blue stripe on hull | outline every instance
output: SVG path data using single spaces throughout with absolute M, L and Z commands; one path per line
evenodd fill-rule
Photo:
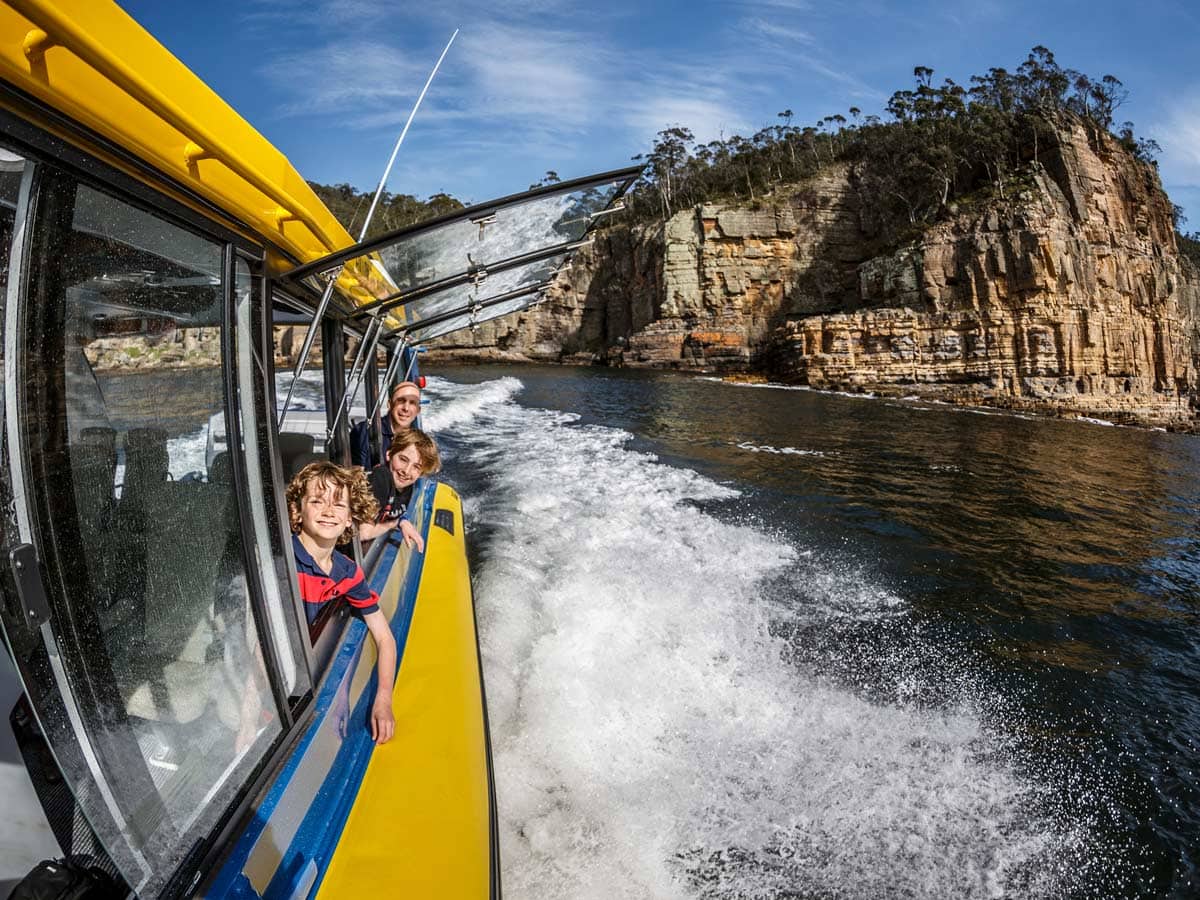
M 227 900 L 248 900 L 259 896 L 245 870 L 269 825 L 287 819 L 303 816 L 262 897 L 267 899 L 292 897 L 296 889 L 312 878 L 312 863 L 316 864 L 318 875 L 303 895 L 311 896 L 315 892 L 341 835 L 375 746 L 370 736 L 367 716 L 375 694 L 378 673 L 373 672 L 351 711 L 339 714 L 338 704 L 348 704 L 349 689 L 359 665 L 368 632 L 364 623 L 356 619 L 350 623 L 340 648 L 317 695 L 313 721 L 256 810 L 255 815 L 236 842 L 225 864 L 206 892 L 206 897 Z M 391 625 L 397 646 L 398 666 L 402 660 L 411 624 L 424 556 L 412 554 Z M 311 755 L 333 756 L 316 791 L 288 797 L 289 789 L 298 788 L 300 769 L 322 764 Z M 381 593 L 395 562 L 399 547 L 391 543 L 384 551 L 370 586 Z M 431 481 L 424 488 L 419 528 L 427 533 L 437 483 Z

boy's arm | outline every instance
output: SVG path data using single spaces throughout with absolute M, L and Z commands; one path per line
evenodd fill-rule
M 411 548 L 415 546 L 418 553 L 424 553 L 424 541 L 416 527 L 414 519 L 417 508 L 417 502 L 409 502 L 400 520 L 399 526 L 404 543 Z M 414 483 L 413 492 L 413 501 L 421 495 L 422 488 L 427 480 L 426 476 L 422 476 Z
M 397 527 L 397 520 L 387 520 L 377 523 L 372 522 L 359 524 L 357 529 L 360 539 L 364 541 L 369 541 Z
M 376 610 L 362 617 L 376 643 L 378 686 L 371 712 L 371 735 L 376 744 L 386 743 L 394 735 L 395 723 L 392 708 L 392 699 L 396 667 L 396 645 L 386 619 L 381 611 Z
M 399 526 L 404 543 L 411 548 L 415 546 L 417 553 L 424 553 L 424 542 L 419 532 L 412 522 L 404 519 L 399 520 Z
M 424 485 L 428 480 L 426 476 L 421 476 L 414 482 L 412 496 L 406 507 L 404 512 L 401 517 L 402 521 L 413 523 L 416 512 L 417 503 L 415 501 L 421 494 Z

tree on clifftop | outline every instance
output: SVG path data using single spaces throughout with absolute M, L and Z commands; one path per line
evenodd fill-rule
M 834 161 L 848 164 L 860 197 L 865 225 L 889 243 L 909 238 L 949 212 L 961 199 L 991 195 L 1004 199 L 1027 186 L 1031 168 L 1071 123 L 1082 124 L 1092 141 L 1110 133 L 1134 155 L 1150 164 L 1158 151 L 1155 142 L 1137 138 L 1130 122 L 1114 130 L 1113 115 L 1128 96 L 1121 80 L 1109 73 L 1097 79 L 1061 66 L 1048 48 L 1038 45 L 1014 71 L 996 66 L 970 78 L 968 88 L 947 79 L 937 85 L 932 66 L 913 67 L 914 87 L 894 92 L 886 105 L 886 117 L 866 115 L 857 107 L 849 108 L 850 121 L 836 113 L 807 125 L 795 123 L 791 108 L 748 138 L 737 134 L 695 148 L 692 132 L 679 124 L 659 132 L 646 158 L 649 166 L 628 201 L 634 218 L 666 218 L 684 206 L 718 200 L 755 201 L 777 184 L 800 182 Z
M 671 126 L 659 132 L 651 152 L 644 157 L 648 163 L 646 173 L 643 177 L 654 186 L 660 199 L 663 219 L 668 218 L 673 214 L 676 196 L 683 172 L 684 164 L 690 157 L 690 148 L 695 139 L 690 129 L 680 126 Z M 642 160 L 643 154 L 632 157 L 635 161 Z

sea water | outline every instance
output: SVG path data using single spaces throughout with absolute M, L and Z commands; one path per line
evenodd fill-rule
M 1200 438 L 1029 417 L 983 415 L 932 404 L 747 387 L 676 376 L 558 368 L 462 368 L 431 377 L 423 424 L 436 435 L 447 463 L 444 477 L 464 495 L 492 732 L 506 894 L 523 898 L 1191 897 L 1200 894 L 1195 838 L 1200 822 L 1195 764 L 1200 736 Z

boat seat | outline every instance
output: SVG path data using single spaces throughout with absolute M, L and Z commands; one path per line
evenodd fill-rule
M 115 594 L 113 581 L 116 575 L 116 567 L 109 541 L 115 507 L 115 477 L 117 462 L 115 429 L 107 427 L 89 427 L 81 431 L 79 441 L 70 449 L 71 481 L 73 486 L 84 559 L 89 584 L 103 611 L 111 606 Z
M 286 476 L 289 482 L 306 466 L 314 462 L 323 461 L 327 459 L 326 455 L 313 452 L 298 455 L 292 459 L 289 467 L 285 469 Z
M 167 447 L 167 433 L 164 429 L 146 427 L 131 429 L 125 434 L 124 469 L 120 495 L 111 517 L 111 526 L 102 551 L 111 563 L 110 582 L 112 606 L 102 618 L 102 626 L 110 651 L 115 655 L 122 655 L 122 647 L 141 642 L 144 628 L 144 603 L 147 562 L 144 534 L 156 515 L 152 502 L 147 503 L 147 494 L 157 485 L 165 484 L 169 478 L 169 455 Z
M 208 482 L 231 485 L 234 483 L 233 478 L 231 457 L 227 451 L 222 451 L 214 456 L 208 470 Z
M 315 439 L 313 435 L 301 432 L 280 432 L 278 445 L 282 464 L 282 469 L 285 473 L 290 472 L 295 460 L 300 456 L 313 454 L 315 447 Z
M 138 658 L 130 660 L 125 682 L 132 687 L 126 698 L 127 713 L 149 720 L 185 723 L 197 719 L 213 701 L 220 719 L 231 728 L 237 727 L 241 693 L 245 686 L 237 682 L 236 671 L 245 676 L 244 665 L 228 666 L 224 637 L 228 628 L 246 627 L 245 582 L 228 576 L 239 569 L 235 498 L 229 484 L 196 482 L 165 482 L 146 491 L 147 507 L 154 510 L 153 525 L 144 532 L 147 563 L 144 593 L 144 638 Z M 231 639 L 231 647 L 245 645 L 245 640 Z

